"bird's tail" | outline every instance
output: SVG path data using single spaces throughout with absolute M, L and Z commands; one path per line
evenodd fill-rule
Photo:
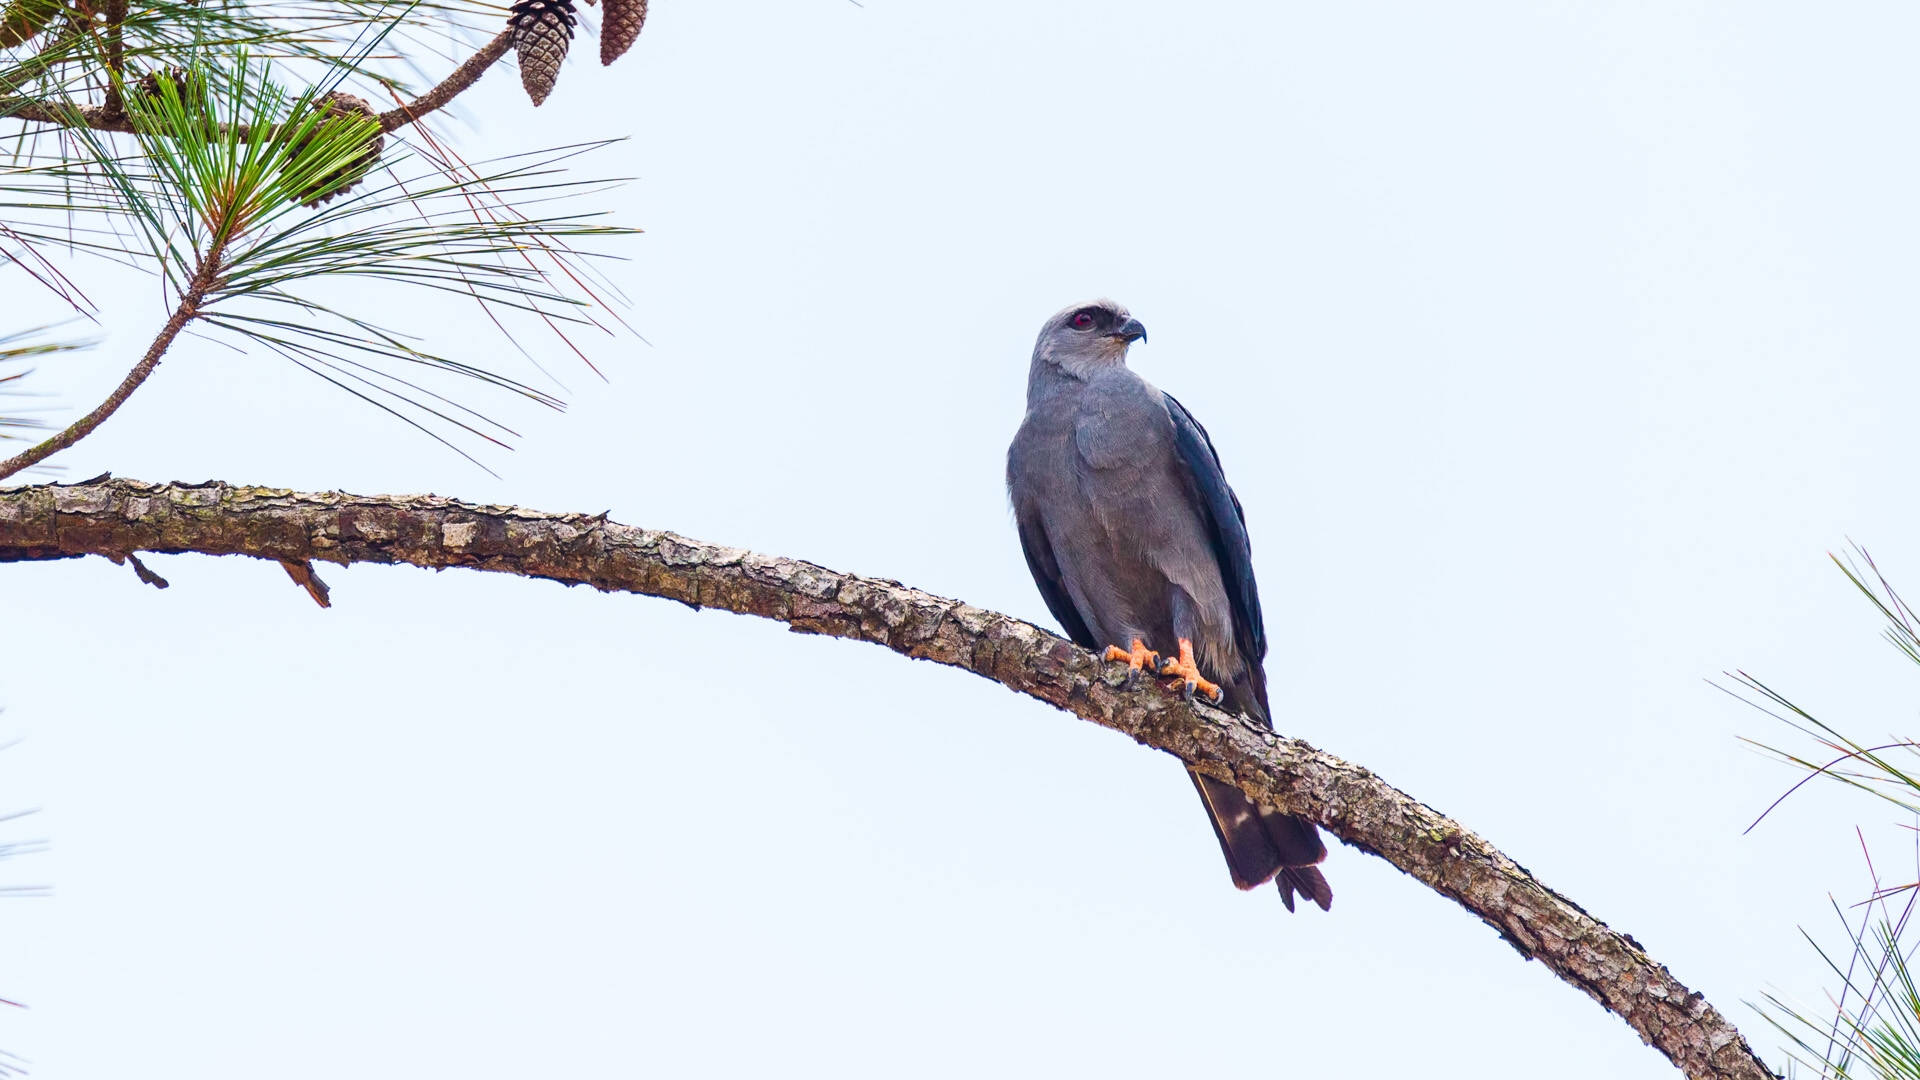
M 1317 867 L 1328 851 L 1311 821 L 1263 808 L 1234 786 L 1188 770 L 1209 814 L 1236 887 L 1247 891 L 1277 877 L 1277 887 L 1288 910 L 1293 911 L 1296 892 L 1314 901 L 1323 910 L 1330 910 L 1333 891 Z

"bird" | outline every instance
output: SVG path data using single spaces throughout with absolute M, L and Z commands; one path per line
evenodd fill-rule
M 1029 569 L 1048 609 L 1073 642 L 1137 673 L 1176 677 L 1188 697 L 1198 693 L 1271 729 L 1264 663 L 1267 645 L 1244 510 L 1228 482 L 1209 434 L 1184 406 L 1126 366 L 1128 349 L 1148 332 L 1123 306 L 1103 299 L 1068 307 L 1044 322 L 1030 360 L 1026 412 L 1008 451 L 1006 478 L 1016 526 Z M 1313 822 L 1259 805 L 1235 786 L 1188 768 L 1208 813 L 1235 886 L 1248 891 L 1273 880 L 1288 911 L 1294 911 L 1296 892 L 1330 911 L 1332 890 L 1318 867 L 1328 852 Z

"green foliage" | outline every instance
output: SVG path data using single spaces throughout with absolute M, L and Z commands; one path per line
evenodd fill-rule
M 1808 936 L 1809 941 L 1841 982 L 1842 991 L 1822 1012 L 1768 993 L 1762 1015 L 1792 1043 L 1794 1064 L 1814 1069 L 1818 1076 L 1835 1080 L 1920 1080 L 1920 992 L 1908 963 L 1914 947 L 1904 941 L 1912 913 L 1911 902 L 1894 914 L 1874 904 L 1874 916 L 1853 927 L 1836 904 L 1835 910 L 1851 944 L 1844 964 Z
M 314 81 L 346 62 L 354 85 L 379 100 L 413 89 L 420 80 L 419 61 L 480 40 L 503 20 L 506 9 L 478 0 L 352 0 L 257 2 L 242 0 L 156 0 L 126 4 L 123 15 L 105 0 L 5 0 L 0 25 L 36 26 L 35 36 L 17 41 L 0 31 L 0 96 L 20 96 L 14 105 L 66 99 L 77 103 L 112 86 L 129 89 L 144 75 L 195 66 L 221 68 L 240 53 L 297 65 Z M 366 40 L 385 41 L 384 50 L 365 49 Z
M 0 336 L 0 396 L 17 401 L 35 396 L 23 390 L 22 381 L 33 374 L 33 369 L 14 366 L 38 357 L 46 357 L 91 346 L 93 342 L 68 342 L 38 341 L 32 340 L 45 331 L 41 329 Z M 17 440 L 28 438 L 22 432 L 46 429 L 49 425 L 38 417 L 24 415 L 25 411 L 15 407 L 0 415 L 0 440 Z
M 592 145 L 465 163 L 430 136 L 402 144 L 348 90 L 393 97 L 404 65 L 394 47 L 429 29 L 458 34 L 467 19 L 495 11 L 485 4 L 340 1 L 321 4 L 198 3 L 131 8 L 110 26 L 85 7 L 60 5 L 37 37 L 0 57 L 0 140 L 15 151 L 0 163 L 0 257 L 87 317 L 97 310 L 63 268 L 76 256 L 95 256 L 159 275 L 163 301 L 208 335 L 248 352 L 280 356 L 404 420 L 465 455 L 463 437 L 502 445 L 512 430 L 457 400 L 448 375 L 552 409 L 563 405 L 553 394 L 483 365 L 441 354 L 401 328 L 379 325 L 353 308 L 370 294 L 321 284 L 357 281 L 416 288 L 477 303 L 523 354 L 516 321 L 584 357 L 572 335 L 616 326 L 601 298 L 619 294 L 599 276 L 591 243 L 634 233 L 570 205 L 607 184 L 568 178 L 564 166 Z M 58 124 L 4 118 L 31 112 L 68 118 Z M 98 89 L 91 107 L 66 95 Z
M 1769 994 L 1758 1011 L 1790 1041 L 1793 1062 L 1831 1080 L 1920 1080 L 1920 987 L 1909 965 L 1919 944 L 1909 938 L 1916 906 L 1920 906 L 1920 881 L 1885 886 L 1876 873 L 1873 891 L 1853 919 L 1836 903 L 1834 909 L 1849 945 L 1841 956 L 1805 935 L 1841 984 L 1824 1010 Z M 1766 812 L 1816 778 L 1831 779 L 1920 816 L 1920 743 L 1899 736 L 1868 744 L 1845 735 L 1744 672 L 1734 679 L 1754 696 L 1745 699 L 1809 738 L 1813 751 L 1790 751 L 1746 739 L 1762 752 L 1808 773 Z M 1920 622 L 1863 549 L 1856 548 L 1852 559 L 1833 561 L 1885 620 L 1883 636 L 1910 661 L 1920 666 Z M 1916 849 L 1916 875 L 1920 875 L 1920 849 Z
M 1817 757 L 1807 757 L 1752 740 L 1743 740 L 1768 755 L 1809 773 L 1773 806 L 1811 781 L 1825 776 L 1885 800 L 1909 812 L 1920 814 L 1920 743 L 1897 737 L 1872 746 L 1856 741 L 1835 730 L 1743 671 L 1734 676 L 1737 682 L 1758 695 L 1760 700 L 1745 699 L 1810 738 L 1820 753 Z M 1866 551 L 1856 548 L 1852 559 L 1831 558 L 1861 594 L 1870 601 L 1885 621 L 1882 635 L 1910 661 L 1920 666 L 1920 621 L 1882 574 Z

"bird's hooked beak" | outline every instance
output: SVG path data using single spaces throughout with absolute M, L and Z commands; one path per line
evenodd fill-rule
M 1136 340 L 1147 340 L 1147 331 L 1143 324 L 1137 319 L 1130 317 L 1115 331 L 1114 336 L 1129 344 Z

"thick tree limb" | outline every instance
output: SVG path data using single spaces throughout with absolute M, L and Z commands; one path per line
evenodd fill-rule
M 602 515 L 552 514 L 424 496 L 365 497 L 206 483 L 158 485 L 111 481 L 0 490 L 0 562 L 157 552 L 243 555 L 292 563 L 314 560 L 471 568 L 659 597 L 782 621 L 796 631 L 869 641 L 906 655 L 968 670 L 1178 757 L 1207 774 L 1232 782 L 1260 801 L 1313 820 L 1350 845 L 1377 855 L 1482 919 L 1524 956 L 1536 960 L 1616 1014 L 1692 1079 L 1762 1080 L 1773 1076 L 1730 1022 L 1656 963 L 1631 938 L 1609 928 L 1464 827 L 1354 764 L 1203 705 L 1189 705 L 1151 682 L 1128 690 L 1123 671 L 1028 623 L 894 583 L 610 522 Z

